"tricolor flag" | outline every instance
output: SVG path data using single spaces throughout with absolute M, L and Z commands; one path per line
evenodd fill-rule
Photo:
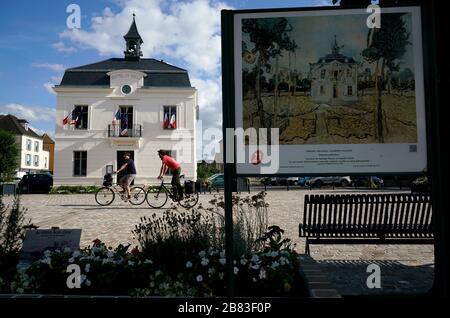
M 172 114 L 169 124 L 169 128 L 176 129 L 176 119 L 175 114 Z
M 127 114 L 121 114 L 121 130 L 120 135 L 123 136 L 127 136 L 128 134 L 128 118 Z
M 166 112 L 164 113 L 163 128 L 166 129 L 167 129 L 169 125 L 169 121 L 168 112 Z
M 71 113 L 72 115 L 71 117 L 72 119 L 70 124 L 72 125 L 76 125 L 79 119 L 81 114 L 80 110 L 78 110 L 74 109 Z
M 114 111 L 113 121 L 112 119 L 112 123 L 114 126 L 117 122 L 118 121 L 122 118 L 121 117 L 120 109 L 118 109 L 115 113 Z
M 69 117 L 71 117 L 73 110 L 72 108 L 72 112 L 71 110 L 68 115 L 63 119 L 62 125 L 65 126 L 67 123 L 68 125 L 69 119 Z

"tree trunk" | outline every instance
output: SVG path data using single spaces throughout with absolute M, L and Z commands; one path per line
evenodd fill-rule
M 383 128 L 383 123 L 382 100 L 382 84 L 381 86 L 382 75 L 384 71 L 385 63 L 384 58 L 382 61 L 381 72 L 380 69 L 379 64 L 379 60 L 377 61 L 376 68 L 376 116 L 377 134 L 377 138 L 379 143 L 384 143 Z
M 275 92 L 273 110 L 273 126 L 276 127 L 278 109 L 278 95 L 279 75 L 279 59 L 277 55 L 275 63 Z
M 260 51 L 259 56 L 257 61 L 257 65 L 256 82 L 255 87 L 257 98 L 257 108 L 258 114 L 260 121 L 260 128 L 261 128 L 265 127 L 264 108 L 261 96 L 260 77 L 260 73 L 262 61 L 261 53 Z

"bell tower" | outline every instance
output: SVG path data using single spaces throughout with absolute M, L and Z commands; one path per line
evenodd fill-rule
M 126 49 L 124 52 L 126 61 L 127 60 L 132 60 L 139 61 L 141 56 L 142 56 L 141 45 L 143 41 L 137 29 L 136 23 L 135 20 L 135 15 L 133 12 L 133 21 L 128 32 L 127 33 L 124 37 L 124 38 L 126 42 Z

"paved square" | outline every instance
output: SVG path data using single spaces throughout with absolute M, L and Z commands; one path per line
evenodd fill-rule
M 434 256 L 433 246 L 429 245 L 389 245 L 385 246 L 361 245 L 311 245 L 311 255 L 323 268 L 340 293 L 345 294 L 357 294 L 401 292 L 424 293 L 431 287 L 434 274 Z M 121 243 L 138 244 L 133 240 L 131 232 L 142 216 L 150 216 L 155 213 L 161 215 L 165 209 L 151 209 L 145 203 L 141 206 L 135 207 L 127 203 L 116 201 L 109 207 L 102 207 L 97 205 L 93 194 L 82 194 L 78 195 L 22 195 L 22 205 L 28 209 L 27 216 L 36 225 L 42 229 L 56 226 L 62 228 L 82 228 L 81 246 L 87 246 L 97 237 L 108 245 L 115 246 Z M 344 190 L 294 190 L 278 189 L 268 191 L 267 200 L 269 204 L 269 225 L 276 224 L 285 230 L 285 234 L 297 245 L 297 249 L 300 253 L 304 253 L 304 240 L 298 237 L 298 225 L 302 220 L 303 199 L 305 194 L 312 193 L 345 193 L 349 191 L 353 193 L 369 193 L 360 191 Z M 369 275 L 366 271 L 368 264 L 378 264 L 381 269 L 381 289 L 367 289 L 366 280 Z M 205 205 L 213 198 L 214 194 L 201 194 L 200 201 Z M 5 197 L 6 202 L 10 201 L 11 197 Z

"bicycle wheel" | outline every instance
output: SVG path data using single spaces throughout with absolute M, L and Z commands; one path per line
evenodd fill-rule
M 140 205 L 145 201 L 146 195 L 145 190 L 141 187 L 139 187 L 135 186 L 137 187 L 132 187 L 130 190 L 131 197 L 129 201 L 132 205 Z
M 113 190 L 111 188 L 107 187 L 102 187 L 97 191 L 95 195 L 95 199 L 98 204 L 102 206 L 106 206 L 111 204 L 114 200 L 115 198 L 115 194 Z
M 160 208 L 164 206 L 168 199 L 168 195 L 164 188 L 160 187 L 149 187 L 149 188 L 146 194 L 146 200 L 149 206 L 153 208 Z
M 196 193 L 186 194 L 184 194 L 183 199 L 178 201 L 179 204 L 183 207 L 188 209 L 193 207 L 197 204 L 199 199 L 199 195 L 198 192 L 194 192 Z

